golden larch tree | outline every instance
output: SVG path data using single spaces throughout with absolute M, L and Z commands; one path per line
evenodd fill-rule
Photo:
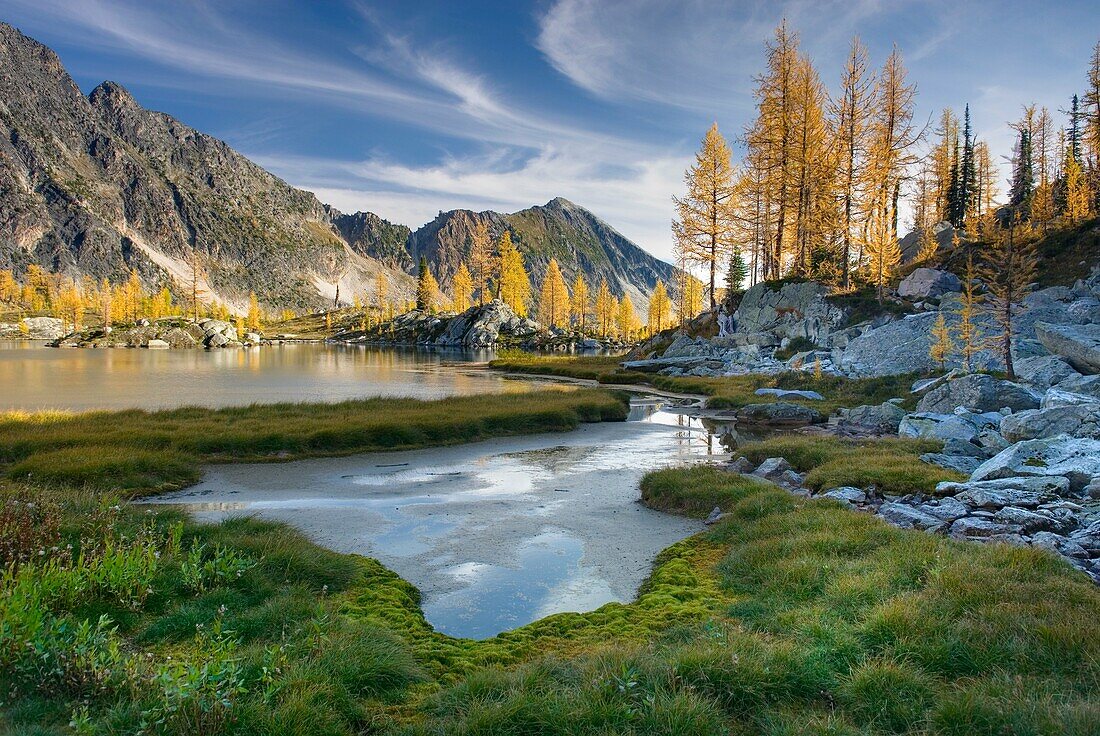
M 1037 272 L 1037 257 L 1033 241 L 1019 236 L 1014 222 L 1007 227 L 1001 228 L 997 235 L 985 248 L 979 274 L 987 289 L 982 305 L 995 321 L 998 327 L 998 334 L 991 338 L 992 345 L 998 350 L 1006 367 L 1006 373 L 1009 380 L 1016 380 L 1013 362 L 1012 343 L 1016 329 L 1016 317 L 1021 308 L 1021 301 L 1028 292 Z
M 632 341 L 640 325 L 636 314 L 634 305 L 628 294 L 624 294 L 623 299 L 619 302 L 618 319 L 618 327 L 620 335 L 624 341 Z
M 607 283 L 606 279 L 601 279 L 595 298 L 595 316 L 598 333 L 604 337 L 609 336 L 616 317 L 614 309 L 614 298 Z
M 931 359 L 939 365 L 942 370 L 946 368 L 946 364 L 954 349 L 954 345 L 950 330 L 946 322 L 945 313 L 939 312 L 931 330 L 931 342 L 929 353 Z
M 247 326 L 250 331 L 260 331 L 262 323 L 262 314 L 257 295 L 253 292 L 249 293 L 249 303 L 247 315 Z
M 671 319 L 671 312 L 672 304 L 666 288 L 663 282 L 659 279 L 650 297 L 648 311 L 648 327 L 651 334 L 656 334 L 669 326 Z
M 972 254 L 968 254 L 965 275 L 958 313 L 958 324 L 956 328 L 956 335 L 959 349 L 962 355 L 962 361 L 967 371 L 973 370 L 973 361 L 980 341 L 975 320 L 977 315 L 978 299 L 975 290 L 975 274 Z
M 1089 193 L 1080 163 L 1071 155 L 1067 155 L 1065 166 L 1065 201 L 1064 214 L 1068 224 L 1073 225 L 1088 217 L 1090 208 Z
M 484 305 L 490 296 L 489 283 L 495 270 L 493 246 L 489 233 L 487 223 L 482 220 L 478 220 L 475 225 L 471 237 L 471 244 L 469 258 L 473 289 L 477 292 L 478 305 Z
M 853 241 L 858 237 L 855 227 L 864 208 L 863 197 L 864 168 L 868 145 L 869 122 L 874 101 L 874 80 L 869 68 L 866 48 L 857 37 L 852 40 L 841 83 L 841 95 L 832 105 L 835 131 L 835 144 L 838 148 L 837 165 L 838 192 L 842 202 L 841 242 L 840 248 L 841 284 L 845 289 L 849 288 Z
M 583 334 L 586 326 L 587 317 L 590 311 L 589 294 L 589 287 L 582 273 L 578 271 L 573 283 L 570 309 L 573 322 L 577 329 Z
M 528 313 L 528 304 L 531 298 L 531 286 L 522 255 L 514 245 L 509 231 L 505 230 L 498 243 L 498 289 L 499 297 L 520 317 L 526 317 Z
M 551 258 L 546 269 L 540 291 L 537 315 L 537 320 L 545 327 L 564 327 L 568 325 L 570 313 L 570 299 L 566 284 L 556 259 Z
M 678 218 L 673 222 L 673 232 L 676 243 L 688 259 L 707 268 L 709 274 L 710 300 L 711 308 L 715 306 L 716 274 L 723 255 L 736 243 L 736 210 L 735 205 L 736 179 L 729 149 L 715 122 L 707 132 L 693 164 L 685 173 L 686 195 L 682 198 L 673 197 Z
M 867 173 L 869 191 L 869 215 L 865 230 L 865 247 L 869 262 L 870 280 L 875 286 L 881 302 L 886 284 L 900 260 L 900 250 L 898 242 L 898 207 L 902 182 L 910 165 L 917 161 L 911 150 L 924 134 L 913 126 L 913 113 L 915 86 L 906 84 L 906 74 L 899 51 L 895 48 L 887 60 L 879 76 L 876 112 L 872 118 Z
M 473 282 L 470 271 L 465 262 L 462 262 L 452 278 L 451 282 L 452 296 L 452 310 L 459 313 L 465 312 L 471 305 L 473 294 Z

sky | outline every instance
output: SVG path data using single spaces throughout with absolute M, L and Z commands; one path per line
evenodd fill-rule
M 971 106 L 976 133 L 1001 157 L 1010 154 L 1014 135 L 1008 125 L 1026 102 L 1066 109 L 1071 95 L 1083 89 L 1089 52 L 1100 37 L 1100 1 L 1003 2 L 956 0 L 486 0 L 315 0 L 0 0 L 0 18 L 54 49 L 85 93 L 107 78 L 126 86 L 140 102 L 223 140 L 261 165 L 346 212 L 366 210 L 416 229 L 442 211 L 460 208 L 514 211 L 561 196 L 588 208 L 647 250 L 670 261 L 672 201 L 701 138 L 713 121 L 734 144 L 753 116 L 753 76 L 764 68 L 764 44 L 783 17 L 796 30 L 826 84 L 835 90 L 852 35 L 860 36 L 878 67 L 896 44 L 918 89 L 916 118 L 931 130 L 941 108 Z

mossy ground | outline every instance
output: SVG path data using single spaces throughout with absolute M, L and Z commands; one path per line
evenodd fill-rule
M 774 375 L 751 374 L 721 377 L 677 377 L 627 370 L 621 367 L 623 356 L 558 356 L 536 355 L 519 351 L 509 351 L 489 363 L 490 368 L 509 372 L 558 376 L 591 380 L 610 385 L 645 385 L 668 391 L 706 396 L 706 407 L 714 409 L 736 409 L 749 404 L 779 401 L 775 396 L 756 396 L 755 391 L 761 388 L 812 390 L 824 395 L 825 401 L 811 401 L 800 399 L 784 399 L 816 408 L 826 414 L 842 407 L 848 408 L 864 404 L 877 404 L 900 395 L 906 396 L 912 383 L 920 375 L 914 374 L 857 379 L 828 375 L 817 376 L 812 372 L 796 371 Z M 915 405 L 915 399 L 909 399 L 910 405 Z
M 664 550 L 636 600 L 583 614 L 560 613 L 486 641 L 457 640 L 433 631 L 422 617 L 417 590 L 374 560 L 324 551 L 285 525 L 246 518 L 199 526 L 168 510 L 152 516 L 132 506 L 108 506 L 92 468 L 77 473 L 5 480 L 1 521 L 7 561 L 43 546 L 102 552 L 102 539 L 112 539 L 132 563 L 100 582 L 103 591 L 130 590 L 131 598 L 85 590 L 70 604 L 42 604 L 49 615 L 73 622 L 108 615 L 117 631 L 96 644 L 121 643 L 121 673 L 103 673 L 102 659 L 79 654 L 57 674 L 19 657 L 5 628 L 0 654 L 21 664 L 0 670 L 0 729 L 18 734 L 115 733 L 146 733 L 427 734 L 1096 734 L 1100 730 L 1100 590 L 1056 557 L 1036 550 L 965 544 L 893 527 L 830 502 L 798 499 L 771 486 L 708 467 L 661 470 L 642 481 L 643 499 L 652 507 L 697 515 L 718 505 L 728 514 L 719 525 Z M 921 444 L 895 442 L 850 444 L 799 437 L 746 446 L 746 454 L 781 454 L 811 473 L 857 455 L 866 468 L 916 460 Z M 32 420 L 9 417 L 2 433 L 6 467 L 80 446 L 50 444 Z M 59 424 L 65 437 L 94 437 L 93 427 L 128 427 L 121 435 L 102 430 L 91 447 L 123 447 L 154 431 L 147 419 L 106 414 L 87 424 L 72 416 Z M 176 428 L 153 443 L 168 452 L 193 452 L 187 417 L 176 414 Z M 621 416 L 619 399 L 590 394 L 592 417 Z M 27 607 L 0 596 L 0 619 L 23 626 Z M 287 434 L 284 447 L 307 456 L 315 445 Z M 144 544 L 159 550 L 153 570 L 141 554 Z M 125 469 L 124 474 L 156 484 L 165 479 Z M 33 499 L 34 507 L 9 503 L 13 498 Z M 193 420 L 208 431 L 204 409 Z

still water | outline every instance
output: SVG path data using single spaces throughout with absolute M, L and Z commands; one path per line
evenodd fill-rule
M 699 521 L 652 511 L 639 504 L 639 480 L 652 469 L 707 460 L 726 448 L 700 420 L 662 410 L 659 401 L 638 401 L 629 422 L 586 425 L 572 432 L 503 439 L 453 447 L 274 464 L 212 466 L 201 483 L 189 489 L 151 500 L 153 504 L 177 504 L 202 520 L 215 522 L 234 515 L 252 515 L 285 521 L 327 548 L 376 558 L 421 589 L 423 614 L 436 629 L 456 637 L 485 638 L 561 611 L 590 611 L 604 604 L 632 600 L 660 550 L 704 528 Z
M 291 344 L 227 350 L 67 349 L 46 348 L 40 343 L 0 340 L 0 410 L 166 408 L 192 405 L 214 407 L 259 403 L 337 401 L 356 398 L 407 396 L 428 399 L 467 394 L 520 392 L 546 385 L 532 380 L 516 380 L 487 371 L 462 366 L 468 362 L 489 360 L 491 352 L 445 351 L 316 344 Z

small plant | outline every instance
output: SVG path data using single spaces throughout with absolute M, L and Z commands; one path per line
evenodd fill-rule
M 181 562 L 181 578 L 185 586 L 197 594 L 204 592 L 210 588 L 239 578 L 256 564 L 253 560 L 230 549 L 215 546 L 211 556 L 206 556 L 206 546 L 195 539 Z
M 196 637 L 197 655 L 193 661 L 172 661 L 158 666 L 152 678 L 158 691 L 157 704 L 142 713 L 142 733 L 161 733 L 169 729 L 188 734 L 207 734 L 220 733 L 229 721 L 238 698 L 248 692 L 245 675 L 237 655 L 239 641 L 232 636 L 232 632 L 223 629 L 219 618 L 208 631 L 200 629 Z

